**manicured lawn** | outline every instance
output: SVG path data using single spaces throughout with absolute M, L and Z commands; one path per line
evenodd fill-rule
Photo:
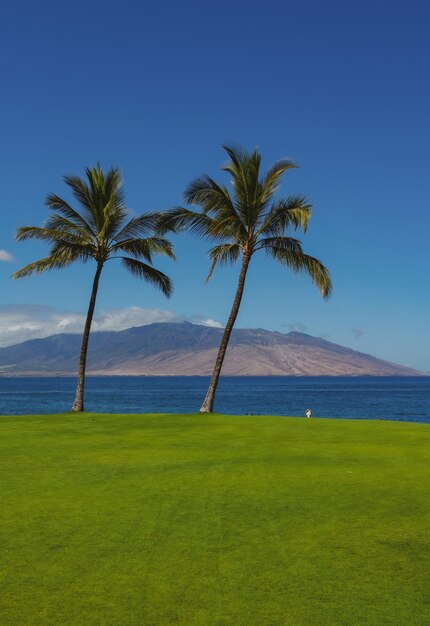
M 383 626 L 428 626 L 430 622 L 430 545 L 430 426 L 416 424 L 287 418 L 180 415 L 63 415 L 4 417 L 0 419 L 0 586 L 0 626 L 157 626 L 172 625 L 195 626 Z

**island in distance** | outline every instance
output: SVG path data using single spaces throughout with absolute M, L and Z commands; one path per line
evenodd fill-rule
M 124 375 L 191 376 L 211 374 L 223 330 L 184 322 L 180 323 L 157 323 L 128 329 L 123 331 L 95 332 L 90 336 L 87 370 L 88 375 Z M 417 376 L 425 373 L 379 359 L 306 334 L 295 332 L 284 333 L 255 329 L 238 329 L 233 331 L 223 368 L 223 375 L 239 376 Z M 58 334 L 45 338 L 32 340 L 0 349 L 0 373 L 4 375 L 73 375 L 77 371 L 81 337 L 77 334 Z

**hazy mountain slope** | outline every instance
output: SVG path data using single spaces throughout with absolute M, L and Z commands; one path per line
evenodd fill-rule
M 223 330 L 187 323 L 158 323 L 117 332 L 94 332 L 90 339 L 88 362 L 88 372 L 94 374 L 139 375 L 207 375 L 211 372 L 221 336 Z M 422 373 L 409 368 L 390 363 L 318 338 L 295 332 L 286 334 L 258 329 L 239 329 L 233 331 L 223 370 L 224 375 L 414 375 Z M 37 339 L 0 349 L 0 371 L 17 373 L 72 373 L 76 371 L 81 338 L 79 335 L 61 334 L 42 339 Z

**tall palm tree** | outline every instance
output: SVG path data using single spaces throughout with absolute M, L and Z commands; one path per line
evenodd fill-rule
M 329 272 L 319 260 L 304 253 L 300 241 L 286 234 L 290 230 L 307 229 L 311 206 L 303 196 L 291 196 L 285 199 L 276 199 L 275 195 L 282 176 L 288 170 L 296 166 L 291 161 L 283 160 L 274 164 L 264 176 L 260 176 L 261 155 L 256 150 L 251 153 L 223 146 L 230 160 L 222 169 L 230 175 L 232 194 L 223 184 L 218 184 L 208 176 L 199 177 L 191 183 L 183 195 L 188 204 L 200 207 L 200 213 L 181 207 L 163 213 L 160 223 L 160 232 L 189 230 L 217 244 L 208 251 L 212 263 L 208 278 L 210 279 L 217 264 L 229 264 L 241 259 L 241 266 L 237 288 L 231 311 L 222 338 L 208 390 L 199 412 L 212 412 L 216 390 L 230 336 L 238 313 L 243 294 L 248 267 L 254 254 L 262 250 L 276 261 L 288 267 L 297 273 L 307 273 L 325 298 L 329 297 L 332 287 Z
M 47 240 L 51 245 L 49 255 L 26 266 L 12 275 L 14 279 L 53 269 L 61 269 L 77 261 L 87 262 L 94 259 L 96 267 L 89 306 L 83 333 L 79 364 L 76 394 L 71 411 L 78 412 L 84 410 L 84 386 L 88 343 L 101 273 L 105 263 L 110 260 L 119 258 L 125 268 L 135 276 L 151 283 L 169 297 L 172 290 L 171 280 L 163 273 L 152 266 L 153 254 L 162 254 L 174 258 L 171 242 L 158 236 L 154 228 L 160 216 L 156 213 L 146 213 L 128 220 L 120 171 L 112 167 L 105 175 L 99 163 L 96 168 L 85 168 L 86 180 L 75 176 L 65 176 L 64 181 L 70 188 L 79 206 L 78 211 L 56 194 L 47 195 L 46 204 L 53 213 L 43 227 L 28 226 L 19 228 L 16 237 L 18 241 L 29 239 Z

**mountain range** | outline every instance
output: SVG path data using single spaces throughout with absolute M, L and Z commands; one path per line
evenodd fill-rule
M 165 376 L 192 375 L 210 375 L 214 364 L 223 329 L 184 323 L 157 323 L 128 329 L 121 331 L 95 332 L 90 336 L 87 370 L 89 375 L 161 375 Z M 423 375 L 423 372 L 382 360 L 307 334 L 296 332 L 283 333 L 258 329 L 236 329 L 232 334 L 223 369 L 223 375 L 292 376 L 346 376 L 410 376 Z M 61 375 L 74 374 L 77 370 L 81 336 L 77 334 L 58 334 L 45 338 L 32 340 L 0 349 L 0 372 L 4 375 Z

